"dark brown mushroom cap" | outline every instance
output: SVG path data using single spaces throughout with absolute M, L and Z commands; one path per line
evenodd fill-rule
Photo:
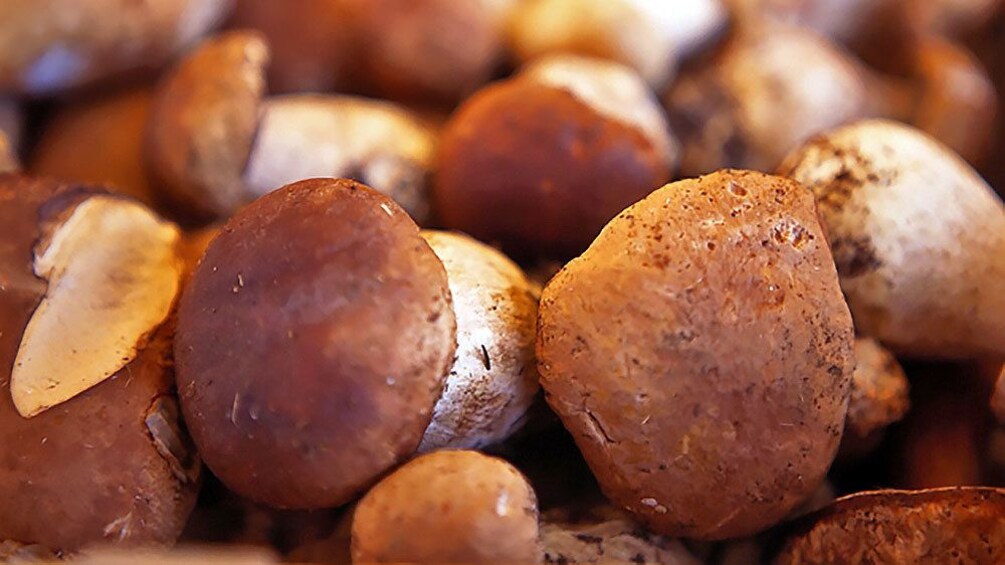
M 883 490 L 856 494 L 839 499 L 833 504 L 799 521 L 794 534 L 785 543 L 774 561 L 778 565 L 803 565 L 841 563 L 988 564 L 1005 562 L 1005 493 L 1002 489 L 978 487 L 952 487 L 920 491 Z
M 343 504 L 416 449 L 428 424 L 455 349 L 455 323 L 444 268 L 407 214 L 393 201 L 366 186 L 348 180 L 314 179 L 288 185 L 250 204 L 233 217 L 210 244 L 181 300 L 176 348 L 179 392 L 186 420 L 207 465 L 233 490 L 256 501 L 287 508 L 319 508 Z
M 263 39 L 256 33 L 237 31 L 217 36 L 201 44 L 169 73 L 160 86 L 154 100 L 149 122 L 146 155 L 151 171 L 180 205 L 189 207 L 192 213 L 207 216 L 227 216 L 247 200 L 242 177 L 259 120 L 259 107 L 265 88 L 264 69 L 268 63 L 269 51 Z
M 820 484 L 841 439 L 853 366 L 851 317 L 839 289 L 836 271 L 809 191 L 792 181 L 753 172 L 723 171 L 698 179 L 681 181 L 662 188 L 613 219 L 585 253 L 565 267 L 545 288 L 540 308 L 537 353 L 545 397 L 570 430 L 607 496 L 661 534 L 698 538 L 729 538 L 753 533 L 777 523 Z
M 9 379 L 24 329 L 47 289 L 44 281 L 35 277 L 32 268 L 34 246 L 43 233 L 43 223 L 63 217 L 79 203 L 100 191 L 48 182 L 15 175 L 0 175 L 0 223 L 5 229 L 0 246 L 0 424 L 0 538 L 41 544 L 56 550 L 70 551 L 98 542 L 171 544 L 178 537 L 195 502 L 197 463 L 184 449 L 184 442 L 169 411 L 160 415 L 159 406 L 171 410 L 173 379 L 170 355 L 171 324 L 159 330 L 134 360 L 110 378 L 71 399 L 26 420 L 17 411 L 10 396 Z M 161 435 L 159 448 L 146 422 L 151 413 Z
M 498 241 L 511 250 L 529 249 L 574 254 L 588 245 L 607 221 L 630 204 L 647 195 L 670 177 L 668 160 L 641 131 L 609 117 L 605 117 L 567 91 L 524 79 L 515 79 L 487 87 L 464 103 L 444 129 L 434 190 L 435 206 L 445 226 L 465 231 L 484 241 Z

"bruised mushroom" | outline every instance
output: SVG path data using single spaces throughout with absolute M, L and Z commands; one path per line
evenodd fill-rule
M 570 263 L 544 288 L 540 309 L 537 351 L 542 386 L 548 401 L 573 436 L 608 498 L 660 534 L 717 540 L 755 533 L 780 521 L 821 483 L 838 447 L 845 418 L 853 367 L 851 318 L 840 292 L 832 260 L 810 193 L 791 180 L 751 172 L 727 171 L 667 185 L 615 217 L 585 253 Z
M 927 357 L 961 358 L 1005 354 L 1005 292 L 1005 212 L 1002 203 L 985 181 L 950 149 L 910 126 L 879 120 L 859 122 L 824 133 L 789 155 L 780 171 L 810 188 L 815 193 L 821 219 L 826 226 L 843 287 L 859 330 L 904 355 Z
M 360 502 L 353 516 L 351 548 L 353 563 L 539 563 L 541 559 L 537 503 L 534 491 L 520 472 L 503 460 L 469 451 L 440 451 L 416 458 L 381 481 Z
M 199 464 L 180 427 L 173 392 L 171 361 L 172 323 L 166 323 L 178 290 L 181 263 L 176 253 L 178 230 L 132 200 L 93 189 L 75 187 L 8 174 L 0 176 L 0 222 L 8 229 L 0 247 L 0 370 L 5 371 L 0 396 L 0 443 L 9 452 L 0 473 L 0 538 L 37 543 L 60 553 L 98 542 L 171 544 L 179 534 L 194 503 Z
M 445 269 L 406 213 L 392 201 L 366 186 L 348 180 L 314 179 L 293 184 L 262 197 L 238 212 L 210 243 L 181 300 L 175 346 L 179 394 L 186 421 L 204 461 L 229 488 L 256 501 L 278 507 L 309 509 L 335 506 L 347 502 L 416 450 L 428 425 L 455 350 L 455 323 Z

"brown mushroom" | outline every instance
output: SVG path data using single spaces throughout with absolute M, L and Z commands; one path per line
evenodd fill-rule
M 907 377 L 893 354 L 871 338 L 855 338 L 854 349 L 856 364 L 852 378 L 851 393 L 844 433 L 839 451 L 839 459 L 848 460 L 859 458 L 872 450 L 885 434 L 886 428 L 902 419 L 910 408 L 909 385 Z

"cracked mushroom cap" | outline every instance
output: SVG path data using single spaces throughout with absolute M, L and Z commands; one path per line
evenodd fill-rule
M 194 216 L 207 217 L 227 216 L 250 199 L 244 188 L 243 176 L 260 119 L 260 106 L 265 87 L 264 70 L 269 58 L 268 46 L 260 36 L 252 32 L 233 31 L 208 39 L 179 61 L 161 82 L 155 95 L 148 126 L 145 151 L 146 161 L 151 173 L 165 189 L 175 204 Z
M 773 26 L 736 33 L 707 64 L 693 68 L 674 83 L 664 98 L 671 124 L 681 143 L 681 173 L 685 176 L 694 176 L 729 167 L 769 170 L 777 166 L 788 152 L 813 135 L 853 119 L 864 117 L 872 109 L 864 68 L 851 55 L 826 39 L 807 30 L 781 26 Z
M 858 122 L 824 133 L 791 153 L 779 171 L 813 190 L 822 222 L 826 225 L 842 285 L 858 329 L 901 354 L 924 357 L 964 358 L 989 354 L 999 356 L 1005 352 L 1005 210 L 999 197 L 971 167 L 944 145 L 912 127 L 888 121 L 874 120 Z
M 175 54 L 189 46 L 220 22 L 231 8 L 232 0 L 162 0 L 155 2 L 137 2 L 130 0 L 50 0 L 42 4 L 32 0 L 5 0 L 0 6 L 0 90 L 35 96 L 50 95 L 105 79 L 125 72 L 158 67 Z
M 139 204 L 101 191 L 0 174 L 0 220 L 7 230 L 0 244 L 0 370 L 4 376 L 0 390 L 0 440 L 7 452 L 0 474 L 0 538 L 41 544 L 53 550 L 70 551 L 98 542 L 171 545 L 180 533 L 195 500 L 199 463 L 180 428 L 171 371 L 171 323 L 163 323 L 174 303 L 182 265 L 176 255 L 177 229 L 163 222 Z
M 351 550 L 353 563 L 540 563 L 541 556 L 536 495 L 525 477 L 515 468 L 503 460 L 471 451 L 440 451 L 417 457 L 375 485 L 359 503 L 353 516 Z
M 845 418 L 853 366 L 851 320 L 839 288 L 831 256 L 809 192 L 791 180 L 746 171 L 722 171 L 712 175 L 666 185 L 613 219 L 584 254 L 570 262 L 544 289 L 540 306 L 537 351 L 539 372 L 547 400 L 571 433 L 606 495 L 659 534 L 720 540 L 755 533 L 780 521 L 821 483 L 838 447 Z
M 1005 526 L 1001 517 L 1005 514 L 1005 490 L 980 487 L 953 487 L 919 491 L 884 490 L 859 493 L 838 499 L 835 503 L 797 522 L 795 529 L 773 562 L 777 565 L 805 565 L 839 563 L 906 563 L 927 564 L 962 563 L 1001 563 L 1005 558 Z
M 445 226 L 469 233 L 483 241 L 501 242 L 506 249 L 532 249 L 545 252 L 574 253 L 585 247 L 612 216 L 629 204 L 643 197 L 668 179 L 677 162 L 677 147 L 660 106 L 638 75 L 625 66 L 600 60 L 569 56 L 557 56 L 536 62 L 517 76 L 482 89 L 458 109 L 442 132 L 434 190 L 434 205 Z
M 455 358 L 446 380 L 443 393 L 435 406 L 432 420 L 424 435 L 419 451 L 426 452 L 441 448 L 460 449 L 477 449 L 503 441 L 519 428 L 539 389 L 534 349 L 539 288 L 529 281 L 521 269 L 502 253 L 463 234 L 439 231 L 423 231 L 422 235 L 443 263 L 446 270 L 457 324 L 457 349 Z
M 182 297 L 175 348 L 179 394 L 187 425 L 207 465 L 232 490 L 254 500 L 282 508 L 324 508 L 345 503 L 415 451 L 428 424 L 455 350 L 455 322 L 445 269 L 407 214 L 390 199 L 363 185 L 349 180 L 313 179 L 295 183 L 260 198 L 235 215 L 209 245 Z

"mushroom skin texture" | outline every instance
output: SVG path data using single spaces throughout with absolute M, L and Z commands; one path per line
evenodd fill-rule
M 5 0 L 0 7 L 0 90 L 31 96 L 48 96 L 107 79 L 126 72 L 156 68 L 192 44 L 222 21 L 232 5 L 231 0 L 163 0 L 156 2 L 137 2 L 126 0 L 51 0 L 41 6 L 35 0 Z
M 270 84 L 279 92 L 327 91 L 354 92 L 402 101 L 453 103 L 471 93 L 490 79 L 505 56 L 504 35 L 508 12 L 516 0 L 469 0 L 461 3 L 451 0 L 293 0 L 277 3 L 270 0 L 238 0 L 234 21 L 235 27 L 255 29 L 263 33 L 275 50 L 275 64 L 269 70 Z
M 702 563 L 680 542 L 647 531 L 624 513 L 610 507 L 589 509 L 586 515 L 570 516 L 561 509 L 542 514 L 541 535 L 545 563 L 572 563 L 576 564 L 611 563 L 659 563 L 665 565 L 698 565 Z
M 158 204 L 158 192 L 149 179 L 143 160 L 143 145 L 153 97 L 152 88 L 140 87 L 116 91 L 69 104 L 58 109 L 46 124 L 35 148 L 28 161 L 27 168 L 33 175 L 73 182 L 100 184 L 132 197 L 150 207 Z
M 461 105 L 442 132 L 433 191 L 435 211 L 446 227 L 463 231 L 484 241 L 501 243 L 506 251 L 534 250 L 543 253 L 576 253 L 585 247 L 612 216 L 668 180 L 677 160 L 677 145 L 669 130 L 661 108 L 639 76 L 625 66 L 601 60 L 559 56 L 538 61 L 516 77 L 488 86 Z
M 191 211 L 192 215 L 207 218 L 227 216 L 247 201 L 242 177 L 259 123 L 261 100 L 265 90 L 264 68 L 268 64 L 269 48 L 261 37 L 253 32 L 234 31 L 222 34 L 205 41 L 179 62 L 163 79 L 157 90 L 149 120 L 145 155 L 150 172 L 178 207 Z
M 30 322 L 51 290 L 33 270 L 33 256 L 50 231 L 88 201 L 109 197 L 100 190 L 67 185 L 10 174 L 0 174 L 0 219 L 6 230 L 0 245 L 0 267 L 4 280 L 0 298 L 0 372 L 4 375 L 0 389 L 0 434 L 6 463 L 0 467 L 0 539 L 24 540 L 62 553 L 97 543 L 150 544 L 171 545 L 181 532 L 196 497 L 200 462 L 181 431 L 174 397 L 171 352 L 172 324 L 169 320 L 139 339 L 138 351 L 110 375 L 93 386 L 26 419 L 12 401 L 16 360 Z M 87 288 L 76 288 L 78 296 L 87 292 Z M 71 343 L 60 343 L 53 346 L 71 348 Z
M 244 175 L 245 190 L 250 198 L 256 198 L 276 188 L 301 179 L 322 176 L 352 178 L 373 187 L 395 200 L 420 224 L 427 222 L 430 214 L 427 187 L 434 160 L 437 137 L 434 132 L 411 113 L 394 104 L 346 96 L 326 96 L 305 94 L 273 97 L 263 103 L 260 124 Z
M 676 182 L 661 188 L 611 221 L 585 253 L 571 262 L 545 286 L 539 310 L 538 367 L 547 400 L 573 436 L 606 496 L 659 534 L 705 539 L 723 539 L 756 533 L 780 521 L 823 481 L 842 436 L 853 367 L 851 321 L 810 192 L 791 180 L 745 171 L 723 171 L 701 178 Z
M 502 460 L 471 451 L 448 451 L 435 452 L 418 457 L 388 476 L 370 490 L 359 503 L 353 516 L 351 550 L 353 563 L 541 563 L 541 556 L 536 495 L 524 476 L 514 467 Z
M 519 428 L 539 389 L 534 353 L 536 330 L 537 305 L 540 289 L 529 281 L 521 269 L 502 253 L 463 234 L 440 231 L 423 231 L 422 235 L 445 266 L 457 323 L 457 350 L 440 398 L 434 408 L 432 420 L 424 435 L 418 451 L 427 452 L 439 449 L 479 449 L 505 440 Z
M 872 338 L 855 338 L 854 347 L 856 364 L 852 379 L 851 393 L 844 433 L 839 451 L 839 459 L 851 460 L 866 454 L 881 440 L 887 427 L 903 419 L 910 407 L 909 382 L 905 373 L 893 354 Z
M 311 179 L 287 186 L 253 202 L 236 214 L 210 243 L 181 300 L 175 346 L 179 395 L 186 422 L 205 462 L 230 489 L 253 500 L 278 508 L 303 509 L 331 507 L 346 503 L 417 449 L 454 356 L 456 328 L 445 269 L 405 212 L 390 199 L 359 183 L 342 179 Z
M 823 37 L 804 29 L 782 26 L 770 26 L 735 34 L 708 64 L 695 67 L 682 74 L 666 93 L 664 100 L 673 130 L 679 137 L 682 147 L 681 172 L 682 176 L 695 176 L 730 167 L 769 171 L 777 166 L 788 152 L 813 135 L 853 119 L 869 116 L 873 109 L 866 71 L 852 56 Z
M 832 563 L 910 563 L 927 564 L 960 563 L 998 563 L 1005 559 L 1005 529 L 1001 517 L 1005 511 L 1005 490 L 981 487 L 953 487 L 918 491 L 883 490 L 859 493 L 838 499 L 835 503 L 797 522 L 792 533 L 774 560 L 775 565 L 806 565 Z
M 977 173 L 947 147 L 910 126 L 882 120 L 865 120 L 826 132 L 793 152 L 780 168 L 781 173 L 798 181 L 814 191 L 821 220 L 826 226 L 843 288 L 860 333 L 877 339 L 899 354 L 929 358 L 964 358 L 1005 354 L 1005 289 L 1001 289 L 1005 274 L 1005 211 L 999 198 Z

